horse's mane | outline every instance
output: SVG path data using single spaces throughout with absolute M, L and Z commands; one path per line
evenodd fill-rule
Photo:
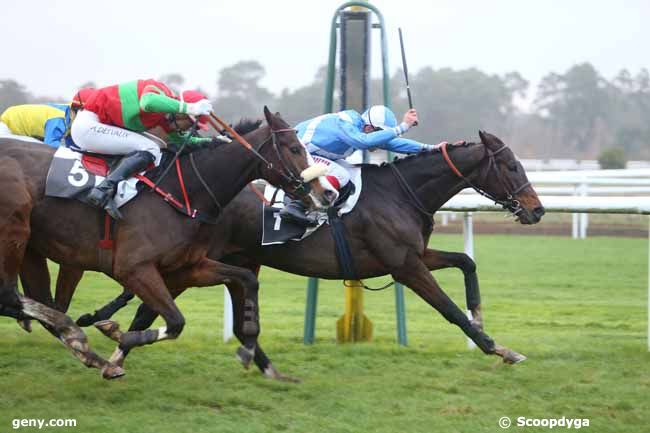
M 239 135 L 244 135 L 258 129 L 262 125 L 262 120 L 256 119 L 256 120 L 248 118 L 242 118 L 233 128 Z

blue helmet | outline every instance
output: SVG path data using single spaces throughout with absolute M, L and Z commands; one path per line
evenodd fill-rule
M 397 127 L 397 120 L 395 115 L 388 107 L 381 105 L 376 105 L 371 107 L 363 113 L 361 117 L 366 124 L 376 128 L 386 129 Z

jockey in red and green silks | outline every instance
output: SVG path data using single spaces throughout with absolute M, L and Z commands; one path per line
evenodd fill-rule
M 71 134 L 75 144 L 82 150 L 101 154 L 126 155 L 101 184 L 94 188 L 87 198 L 92 204 L 106 209 L 115 219 L 122 217 L 112 201 L 118 183 L 132 175 L 143 170 L 154 161 L 158 162 L 161 156 L 160 145 L 165 145 L 150 135 L 143 134 L 148 130 L 163 130 L 167 142 L 183 142 L 187 137 L 189 145 L 197 145 L 210 140 L 210 138 L 188 137 L 186 132 L 191 126 L 194 120 L 189 116 L 199 116 L 199 122 L 212 111 L 212 106 L 206 96 L 196 91 L 184 91 L 179 99 L 165 84 L 155 80 L 149 79 L 128 82 L 95 90 L 82 104 L 83 108 L 77 115 L 72 125 Z

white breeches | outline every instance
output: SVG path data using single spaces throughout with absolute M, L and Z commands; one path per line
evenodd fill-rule
M 1 122 L 0 123 L 0 136 L 12 135 L 13 134 L 9 128 L 5 123 Z
M 338 191 L 350 181 L 350 175 L 348 171 L 353 166 L 344 160 L 339 160 L 336 162 L 316 155 L 312 155 L 314 162 L 323 164 L 327 166 L 328 170 L 326 174 L 326 178 L 333 187 Z
M 40 143 L 42 144 L 43 142 L 35 138 L 28 136 L 17 135 L 13 133 L 6 123 L 0 122 L 0 137 L 7 137 L 24 141 Z
M 83 150 L 95 153 L 115 155 L 121 155 L 130 153 L 136 151 L 146 151 L 152 154 L 155 158 L 156 165 L 160 162 L 161 151 L 158 143 L 151 139 L 141 134 L 129 130 L 114 126 L 101 123 L 95 113 L 87 110 L 82 110 L 76 116 L 71 128 L 71 136 L 77 146 Z

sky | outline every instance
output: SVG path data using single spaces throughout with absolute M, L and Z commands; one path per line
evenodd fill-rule
M 327 61 L 331 20 L 334 12 L 343 2 L 330 0 L 296 1 L 241 0 L 237 2 L 217 0 L 168 1 L 124 0 L 99 1 L 87 0 L 31 0 L 3 2 L 1 21 L 2 60 L 0 64 L 0 79 L 12 78 L 25 85 L 34 95 L 70 97 L 81 83 L 93 81 L 101 86 L 141 78 L 157 77 L 169 73 L 179 73 L 186 78 L 186 87 L 200 87 L 214 96 L 219 69 L 242 60 L 258 60 L 266 69 L 267 75 L 261 83 L 276 94 L 285 88 L 293 89 L 310 83 L 318 67 Z M 424 66 L 460 68 L 475 67 L 487 73 L 519 72 L 534 85 L 549 72 L 563 72 L 576 63 L 590 62 L 608 79 L 624 67 L 636 73 L 641 68 L 650 68 L 650 2 L 646 0 L 591 1 L 579 0 L 493 0 L 489 1 L 449 0 L 373 0 L 372 4 L 381 11 L 387 24 L 390 72 L 401 66 L 397 27 L 403 29 L 409 70 L 412 74 Z M 373 76 L 380 72 L 380 58 L 373 57 Z M 373 43 L 376 48 L 379 42 L 377 31 Z

